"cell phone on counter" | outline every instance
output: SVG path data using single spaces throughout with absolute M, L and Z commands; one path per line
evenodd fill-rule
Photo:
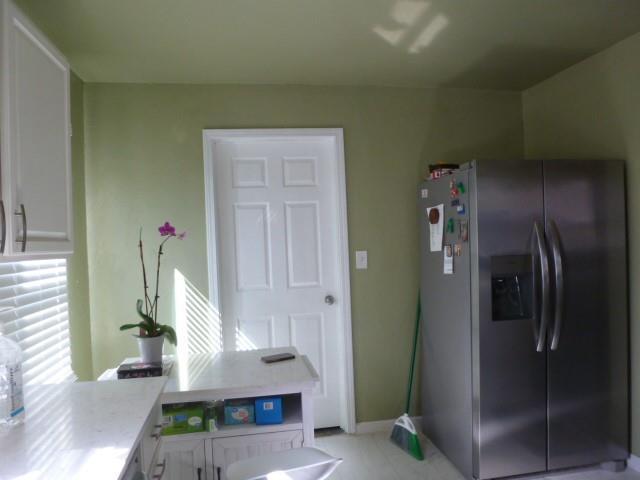
M 288 360 L 295 359 L 295 355 L 290 353 L 279 353 L 281 354 L 277 354 L 265 356 L 261 357 L 261 360 L 265 363 L 269 364 Z

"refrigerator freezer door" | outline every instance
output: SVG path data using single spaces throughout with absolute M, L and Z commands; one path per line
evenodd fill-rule
M 546 243 L 542 234 L 540 243 L 534 231 L 534 222 L 541 231 L 544 226 L 542 163 L 537 161 L 496 162 L 483 160 L 475 163 L 471 193 L 472 294 L 473 306 L 472 322 L 473 380 L 474 477 L 481 479 L 494 478 L 544 471 L 547 465 L 546 425 L 547 409 L 546 386 L 546 347 L 538 352 L 536 340 L 539 336 L 543 287 L 541 279 Z
M 553 260 L 560 254 L 561 276 L 562 297 L 555 300 L 563 307 L 552 316 L 548 339 L 548 455 L 549 469 L 558 469 L 624 459 L 628 456 L 628 336 L 625 205 L 623 163 L 612 161 L 577 161 L 552 160 L 544 162 L 546 228 Z
M 454 178 L 468 187 L 468 171 L 458 171 L 455 175 L 426 182 L 422 185 L 419 197 L 420 233 L 421 239 L 422 361 L 421 377 L 422 421 L 423 431 L 456 466 L 467 479 L 472 477 L 472 442 L 471 433 L 472 411 L 471 374 L 471 297 L 469 255 L 469 242 L 462 241 L 460 229 L 461 223 L 469 220 L 467 207 L 462 215 L 452 203 L 468 206 L 468 188 L 455 199 L 451 197 L 450 181 Z M 443 274 L 444 251 L 432 252 L 430 246 L 430 228 L 426 209 L 440 204 L 444 206 L 444 222 L 454 219 L 454 232 L 444 231 L 444 245 L 460 245 L 460 252 L 453 259 L 453 274 Z

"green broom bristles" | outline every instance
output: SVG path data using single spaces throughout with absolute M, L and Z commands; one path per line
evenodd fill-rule
M 406 413 L 395 422 L 391 435 L 391 441 L 400 448 L 405 451 L 418 460 L 423 461 L 424 457 L 416 430 L 413 424 Z

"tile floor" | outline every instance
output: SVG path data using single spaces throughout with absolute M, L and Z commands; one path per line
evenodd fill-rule
M 316 438 L 316 445 L 331 454 L 345 459 L 329 480 L 464 480 L 461 475 L 436 447 L 427 440 L 423 440 L 423 448 L 426 460 L 420 463 L 389 442 L 388 433 L 381 432 L 372 434 L 356 435 L 341 434 Z M 621 473 L 611 473 L 596 469 L 591 469 L 551 476 L 534 476 L 526 479 L 550 480 L 640 480 L 640 472 L 629 469 Z

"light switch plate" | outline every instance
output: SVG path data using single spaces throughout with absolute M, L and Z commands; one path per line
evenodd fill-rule
M 356 262 L 356 269 L 362 270 L 363 269 L 367 269 L 368 267 L 368 252 L 366 251 L 357 251 L 355 252 Z

